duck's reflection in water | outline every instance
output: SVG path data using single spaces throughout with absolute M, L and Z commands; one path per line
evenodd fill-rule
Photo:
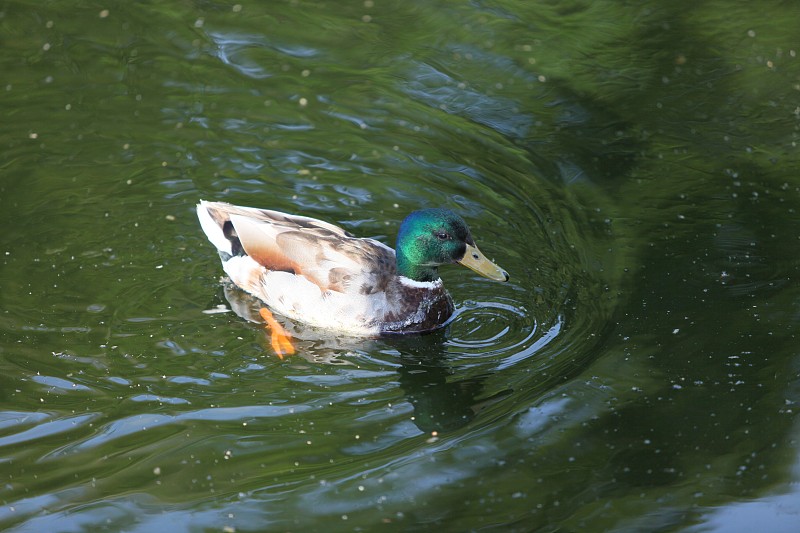
M 415 412 L 415 423 L 422 431 L 429 432 L 452 431 L 465 425 L 475 418 L 478 412 L 492 402 L 509 394 L 510 390 L 502 391 L 489 397 L 483 397 L 484 383 L 490 374 L 485 374 L 459 379 L 456 369 L 450 362 L 452 358 L 444 347 L 447 333 L 444 329 L 425 336 L 409 336 L 397 339 L 394 346 L 401 352 L 400 383 Z
M 293 337 L 296 353 L 293 358 L 299 357 L 310 363 L 343 366 L 356 366 L 348 357 L 362 353 L 369 353 L 372 348 L 385 351 L 387 343 L 399 354 L 399 383 L 414 410 L 413 420 L 419 429 L 427 433 L 452 431 L 469 423 L 483 407 L 508 394 L 511 390 L 505 390 L 488 397 L 480 397 L 489 374 L 458 379 L 446 347 L 447 327 L 426 335 L 399 335 L 377 339 L 333 335 L 321 330 L 283 319 L 282 323 Z M 240 317 L 254 323 L 264 323 L 258 311 L 263 305 L 260 301 L 229 283 L 224 283 L 224 293 L 232 311 Z M 269 350 L 269 343 L 265 335 L 265 350 Z

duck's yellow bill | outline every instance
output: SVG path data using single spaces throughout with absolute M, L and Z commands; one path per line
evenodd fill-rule
M 507 272 L 485 257 L 476 246 L 467 244 L 465 253 L 463 258 L 458 262 L 470 269 L 483 276 L 493 280 L 506 282 L 510 279 Z

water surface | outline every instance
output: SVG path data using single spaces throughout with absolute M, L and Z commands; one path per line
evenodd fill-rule
M 800 507 L 796 415 L 798 391 L 798 130 L 800 123 L 799 13 L 779 1 L 739 7 L 724 3 L 504 2 L 165 3 L 0 3 L 0 376 L 0 527 L 10 531 L 469 531 L 670 531 L 795 530 Z M 220 282 L 222 267 L 193 215 L 198 199 L 221 200 L 314 216 L 392 245 L 401 219 L 414 208 L 444 206 L 463 214 L 483 252 L 512 274 L 510 284 L 497 284 L 456 267 L 442 270 L 458 314 L 446 329 L 423 337 L 360 340 L 285 322 L 298 338 L 298 355 L 283 361 L 271 354 L 267 332 L 248 317 L 254 303 Z

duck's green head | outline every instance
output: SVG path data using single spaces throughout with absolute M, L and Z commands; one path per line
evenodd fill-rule
M 433 281 L 439 278 L 438 265 L 459 263 L 488 278 L 499 281 L 508 281 L 509 277 L 505 271 L 486 258 L 478 249 L 464 220 L 454 212 L 446 209 L 426 209 L 413 212 L 402 222 L 399 230 L 396 249 L 398 274 L 416 281 Z

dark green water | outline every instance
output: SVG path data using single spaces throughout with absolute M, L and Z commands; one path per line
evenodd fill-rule
M 0 529 L 11 531 L 797 531 L 800 513 L 798 438 L 800 267 L 800 9 L 790 2 L 472 2 L 78 2 L 0 2 Z M 446 205 L 466 217 L 482 250 L 512 275 L 510 284 L 493 283 L 454 266 L 442 273 L 459 309 L 450 328 L 429 336 L 383 340 L 345 339 L 294 324 L 300 354 L 282 362 L 272 355 L 264 328 L 233 313 L 203 312 L 250 303 L 221 286 L 219 260 L 197 225 L 193 207 L 202 198 L 303 213 L 392 244 L 400 221 L 413 208 Z

